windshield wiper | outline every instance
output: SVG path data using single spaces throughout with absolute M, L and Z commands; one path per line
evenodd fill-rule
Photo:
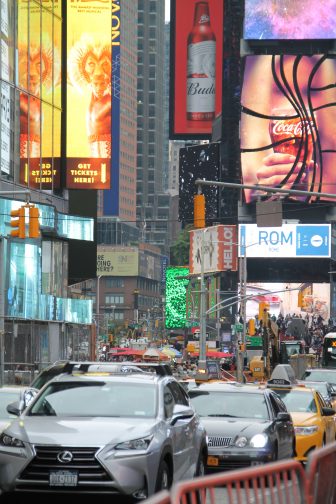
M 206 416 L 213 417 L 226 417 L 237 418 L 237 416 L 235 415 L 225 414 L 221 414 L 217 413 L 219 414 L 210 414 Z

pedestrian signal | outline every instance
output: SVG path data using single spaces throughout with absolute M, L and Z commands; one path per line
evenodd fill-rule
M 16 210 L 12 210 L 10 213 L 11 217 L 15 217 L 15 219 L 11 219 L 10 226 L 17 229 L 13 229 L 10 233 L 11 237 L 16 237 L 21 239 L 25 239 L 25 207 L 23 206 Z
M 39 214 L 39 209 L 34 206 L 29 206 L 29 238 L 39 238 L 40 236 Z

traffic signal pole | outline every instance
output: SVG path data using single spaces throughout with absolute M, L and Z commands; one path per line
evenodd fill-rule
M 314 191 L 306 191 L 290 189 L 285 189 L 260 185 L 243 184 L 227 182 L 196 179 L 195 184 L 197 187 L 197 194 L 195 202 L 195 209 L 197 213 L 195 225 L 196 228 L 205 227 L 205 218 L 203 226 L 199 225 L 202 221 L 201 215 L 205 215 L 205 200 L 203 205 L 203 201 L 197 196 L 201 195 L 201 186 L 207 185 L 212 186 L 225 187 L 235 189 L 250 189 L 267 194 L 271 193 L 280 196 L 285 195 L 311 196 L 322 197 L 336 200 L 336 194 L 325 193 Z M 207 229 L 206 227 L 202 232 L 201 263 L 201 292 L 200 315 L 200 347 L 198 372 L 205 378 L 207 370 L 206 361 L 206 319 L 205 296 L 204 273 L 204 234 Z M 240 270 L 240 288 L 244 290 L 242 310 L 243 326 L 243 336 L 244 342 L 242 341 L 244 352 L 246 344 L 246 294 L 246 245 L 244 249 L 243 259 Z M 240 357 L 240 368 L 238 374 L 242 379 L 242 360 Z M 269 374 L 269 355 L 265 365 Z M 238 344 L 238 354 L 241 358 L 241 352 Z M 265 334 L 266 341 L 268 342 L 268 335 Z
M 5 240 L 0 240 L 0 387 L 5 384 L 4 375 L 5 371 L 4 366 L 5 368 L 4 354 L 5 356 L 4 347 L 5 325 L 5 277 L 4 244 Z M 28 204 L 31 198 L 31 194 L 29 190 L 12 190 L 10 191 L 0 191 L 0 196 L 12 196 L 22 194 L 26 196 L 26 203 Z

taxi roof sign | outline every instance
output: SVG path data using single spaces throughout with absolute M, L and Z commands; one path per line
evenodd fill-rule
M 288 364 L 278 364 L 274 369 L 270 378 L 267 383 L 267 385 L 272 386 L 285 386 L 289 387 L 297 383 L 297 378 L 296 380 L 294 369 Z

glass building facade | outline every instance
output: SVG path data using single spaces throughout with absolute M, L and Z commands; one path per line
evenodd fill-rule
M 69 244 L 74 240 L 94 241 L 94 218 L 68 215 L 69 204 L 68 193 L 62 190 L 61 166 L 62 116 L 62 12 L 62 0 L 1 0 L 0 15 L 0 92 L 1 117 L 0 140 L 0 348 L 0 383 L 20 364 L 32 371 L 61 358 L 89 359 L 94 353 L 94 333 L 92 300 L 68 298 L 69 262 Z M 26 239 L 11 236 L 11 211 L 18 209 L 25 205 L 26 221 Z M 32 239 L 28 238 L 28 201 L 39 209 L 40 238 Z

